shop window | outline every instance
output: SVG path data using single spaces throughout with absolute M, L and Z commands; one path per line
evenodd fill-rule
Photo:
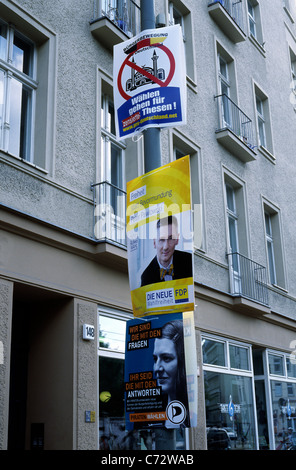
M 226 363 L 225 348 L 225 343 L 220 341 L 214 340 L 207 338 L 203 338 L 202 344 L 203 360 L 203 364 L 210 364 L 225 367 Z
M 244 344 L 231 342 L 207 335 L 203 335 L 202 340 L 204 380 L 206 411 L 207 441 L 208 450 L 237 450 L 256 449 L 256 433 L 252 371 L 250 365 L 250 347 Z M 221 359 L 216 361 L 217 356 Z
M 268 354 L 269 372 L 270 374 L 275 375 L 283 376 L 284 374 L 284 366 L 283 357 L 270 353 Z
M 230 362 L 230 366 L 232 369 L 249 370 L 250 370 L 249 351 L 249 350 L 250 349 L 239 346 L 230 344 L 229 346 Z

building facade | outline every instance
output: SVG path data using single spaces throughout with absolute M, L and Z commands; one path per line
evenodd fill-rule
M 92 0 L 80 1 L 3 0 L 0 5 L 0 406 L 0 449 L 9 449 L 217 449 L 285 449 L 292 445 L 296 429 L 296 277 L 295 210 L 296 50 L 296 5 L 294 0 L 251 0 L 231 1 L 158 0 L 154 2 L 157 26 L 182 25 L 186 62 L 187 88 L 187 125 L 161 130 L 161 152 L 163 164 L 190 154 L 194 215 L 195 317 L 198 390 L 198 427 L 181 432 L 125 432 L 123 390 L 124 344 L 125 322 L 132 317 L 125 234 L 125 183 L 145 172 L 142 135 L 118 143 L 115 136 L 113 94 L 113 46 L 140 32 L 140 0 Z M 95 335 L 86 340 L 83 335 L 85 325 Z

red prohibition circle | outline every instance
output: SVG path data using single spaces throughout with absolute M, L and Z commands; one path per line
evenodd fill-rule
M 123 70 L 125 66 L 129 66 L 133 68 L 157 84 L 162 87 L 166 87 L 171 81 L 173 77 L 175 70 L 175 60 L 173 55 L 171 51 L 167 47 L 162 44 L 155 44 L 151 47 L 157 47 L 163 50 L 167 55 L 169 59 L 170 63 L 170 71 L 167 79 L 163 82 L 156 77 L 129 60 L 131 56 L 135 53 L 134 51 L 130 53 L 124 61 L 119 71 L 117 81 L 118 90 L 121 95 L 125 100 L 129 100 L 131 97 L 123 90 L 122 85 L 122 76 Z M 141 50 L 140 48 L 137 52 Z

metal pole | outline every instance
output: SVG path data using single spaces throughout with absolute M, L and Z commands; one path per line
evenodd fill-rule
M 149 128 L 144 131 L 144 157 L 145 173 L 153 170 L 161 166 L 161 153 L 160 132 L 160 128 Z M 147 29 L 155 29 L 155 21 L 154 4 L 154 0 L 141 0 L 141 30 L 143 31 Z
M 153 170 L 161 166 L 161 153 L 160 132 L 160 128 L 149 128 L 144 131 L 144 155 L 145 173 Z M 174 429 L 164 429 L 155 430 L 156 443 L 155 441 L 156 450 L 175 450 L 175 446 L 176 438 Z M 147 29 L 155 29 L 156 25 L 155 24 L 154 0 L 141 0 L 141 30 L 143 31 Z

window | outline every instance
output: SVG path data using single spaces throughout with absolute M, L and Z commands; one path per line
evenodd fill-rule
M 282 245 L 281 227 L 280 218 L 280 212 L 274 205 L 270 205 L 268 202 L 264 202 L 263 205 L 264 213 L 265 229 L 266 245 L 267 261 L 269 273 L 269 282 L 285 288 L 285 278 L 284 259 Z
M 217 42 L 217 64 L 218 84 L 218 88 L 219 102 L 218 100 L 220 123 L 220 130 L 226 127 L 232 129 L 240 135 L 240 131 L 237 129 L 239 120 L 235 116 L 234 103 L 237 102 L 237 91 L 235 75 L 235 65 L 233 57 Z
M 183 35 L 185 51 L 186 72 L 188 77 L 194 82 L 195 80 L 195 60 L 193 34 L 192 19 L 190 10 L 179 0 L 175 0 L 168 3 L 168 21 L 169 25 L 174 25 L 178 24 L 181 26 Z
M 257 37 L 256 28 L 255 10 L 253 5 L 252 5 L 251 1 L 248 0 L 248 15 L 250 32 L 255 38 Z
M 228 98 L 230 97 L 230 85 L 228 69 L 228 65 L 221 55 L 218 56 L 219 72 L 219 85 L 220 89 L 218 93 L 222 95 L 222 114 L 223 124 L 231 126 L 231 120 L 230 103 Z
M 256 95 L 256 102 L 257 120 L 259 136 L 259 145 L 266 147 L 265 123 L 263 106 L 263 102 L 261 98 L 260 97 Z
M 252 380 L 251 349 L 248 345 L 209 335 L 202 334 L 203 367 L 206 411 L 207 441 L 208 450 L 237 450 L 256 449 L 256 428 L 255 424 L 253 384 Z
M 247 0 L 248 18 L 249 30 L 250 38 L 253 42 L 259 49 L 262 53 L 264 51 L 264 47 L 263 38 L 262 28 L 260 16 L 260 11 L 259 4 L 257 0 Z
M 233 174 L 225 169 L 224 178 L 225 211 L 226 215 L 226 232 L 227 246 L 226 251 L 228 256 L 230 280 L 230 292 L 234 294 L 241 294 L 247 277 L 250 284 L 250 274 L 248 270 L 245 272 L 245 264 L 249 250 L 247 219 L 245 209 L 244 183 Z
M 294 93 L 296 94 L 296 54 L 291 50 L 293 49 L 289 49 L 290 55 L 291 73 L 291 87 Z
M 100 228 L 104 231 L 99 234 L 98 238 L 104 238 L 121 243 L 125 244 L 125 146 L 116 141 L 115 128 L 115 116 L 114 111 L 113 96 L 107 86 L 102 89 L 101 102 L 101 171 L 98 199 L 102 212 L 104 223 Z
M 0 56 L 1 60 L 0 69 L 0 94 L 1 149 L 10 154 L 28 161 L 32 161 L 33 153 L 32 149 L 33 137 L 33 106 L 37 84 L 35 79 L 34 58 L 34 44 L 29 40 L 23 36 L 13 27 L 4 23 L 0 23 Z
M 191 191 L 192 195 L 193 225 L 193 244 L 195 249 L 205 250 L 205 238 L 203 218 L 203 203 L 202 199 L 203 195 L 202 187 L 201 160 L 199 149 L 188 139 L 180 133 L 175 130 L 171 132 L 172 138 L 172 152 L 174 156 L 174 160 L 188 155 L 190 156 Z
M 266 237 L 267 251 L 268 261 L 270 280 L 271 284 L 276 284 L 276 273 L 275 268 L 274 251 L 274 247 L 272 230 L 271 217 L 269 213 L 265 212 L 265 221 Z
M 261 153 L 272 161 L 276 158 L 273 155 L 273 146 L 271 125 L 269 103 L 268 97 L 265 94 L 257 85 L 254 85 L 255 102 L 256 116 L 257 134 L 258 138 L 258 148 L 261 152 Z
M 96 238 L 125 246 L 126 244 L 126 229 L 125 225 L 126 209 L 126 182 L 135 178 L 139 175 L 143 173 L 143 144 L 142 140 L 127 139 L 127 141 L 117 141 L 115 126 L 115 112 L 113 98 L 113 90 L 112 79 L 104 70 L 98 69 L 98 130 L 99 140 L 97 150 L 97 181 L 92 186 L 94 193 L 94 233 Z
M 3 160 L 14 158 L 20 160 L 19 167 L 25 166 L 52 173 L 53 166 L 55 117 L 56 56 L 56 37 L 54 33 L 15 5 L 10 8 L 8 2 L 0 2 L 0 148 L 3 152 L 0 156 Z

